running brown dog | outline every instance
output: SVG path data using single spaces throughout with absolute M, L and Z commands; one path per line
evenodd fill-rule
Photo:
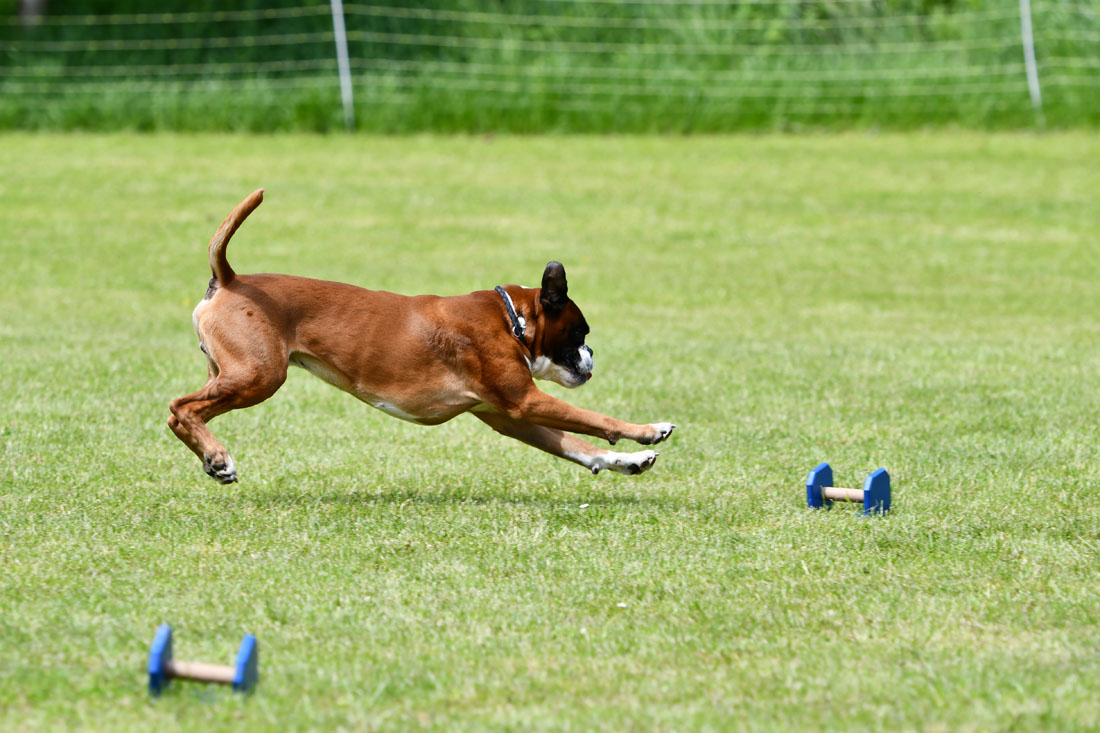
M 568 298 L 565 268 L 556 261 L 546 265 L 540 289 L 509 285 L 458 296 L 407 296 L 345 284 L 277 274 L 237 275 L 226 259 L 226 247 L 234 232 L 262 200 L 262 188 L 243 200 L 223 222 L 209 243 L 210 285 L 193 314 L 194 329 L 208 361 L 208 381 L 201 390 L 171 401 L 169 427 L 202 461 L 205 472 L 222 484 L 237 481 L 237 470 L 227 451 L 206 426 L 211 419 L 232 410 L 253 406 L 272 396 L 286 380 L 288 365 L 298 366 L 390 415 L 419 424 L 436 426 L 468 411 L 498 432 L 598 472 L 605 469 L 636 475 L 652 467 L 658 454 L 653 450 L 621 454 L 597 447 L 570 433 L 592 435 L 614 444 L 622 437 L 647 446 L 665 441 L 676 426 L 670 423 L 633 424 L 572 406 L 537 389 L 533 379 L 546 379 L 572 389 L 588 382 L 592 375 L 592 350 L 584 344 L 589 328 L 579 308 Z

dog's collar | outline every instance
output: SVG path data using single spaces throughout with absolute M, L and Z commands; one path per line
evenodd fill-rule
M 526 323 L 525 319 L 517 314 L 512 299 L 502 286 L 496 286 L 495 290 L 501 296 L 511 322 L 513 335 L 519 340 L 522 345 L 527 346 L 525 336 Z

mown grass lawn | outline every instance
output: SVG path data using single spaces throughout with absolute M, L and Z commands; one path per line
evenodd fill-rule
M 1100 140 L 1093 135 L 927 134 L 697 138 L 374 138 L 283 136 L 0 135 L 0 729 L 256 729 L 1086 729 L 1100 726 L 1099 257 Z M 261 185 L 267 198 L 234 239 L 229 256 L 237 270 L 290 272 L 403 292 L 461 293 L 509 282 L 536 285 L 546 260 L 562 260 L 591 327 L 597 377 L 581 391 L 548 390 L 577 404 L 634 421 L 680 424 L 653 470 L 642 476 L 595 475 L 500 437 L 469 416 L 437 428 L 414 427 L 373 410 L 298 370 L 270 402 L 212 423 L 242 472 L 239 485 L 216 486 L 166 427 L 168 400 L 201 386 L 206 373 L 189 318 L 208 281 L 205 242 L 235 203 Z M 246 630 L 261 640 L 261 687 L 251 698 L 184 683 L 149 701 L 142 668 L 157 623 L 174 624 L 177 657 L 228 664 Z M 848 486 L 881 464 L 892 472 L 894 513 L 862 520 L 850 506 L 813 514 L 803 505 L 806 473 L 825 459 Z

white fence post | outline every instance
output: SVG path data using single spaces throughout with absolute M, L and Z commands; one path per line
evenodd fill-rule
M 1035 54 L 1032 24 L 1030 0 L 1019 0 L 1022 39 L 1027 79 L 1031 101 L 1042 120 L 1042 98 Z
M 341 95 L 346 129 L 350 131 L 355 128 L 355 117 L 353 99 L 353 94 L 346 32 L 342 0 L 331 0 L 331 6 L 340 82 Z

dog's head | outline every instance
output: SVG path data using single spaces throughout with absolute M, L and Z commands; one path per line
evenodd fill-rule
M 580 387 L 592 377 L 593 363 L 593 352 L 585 343 L 589 328 L 579 308 L 568 296 L 568 288 L 564 266 L 560 262 L 552 261 L 547 264 L 538 296 L 539 307 L 535 343 L 532 352 L 535 359 L 531 365 L 532 375 L 536 378 L 549 380 L 568 388 Z

